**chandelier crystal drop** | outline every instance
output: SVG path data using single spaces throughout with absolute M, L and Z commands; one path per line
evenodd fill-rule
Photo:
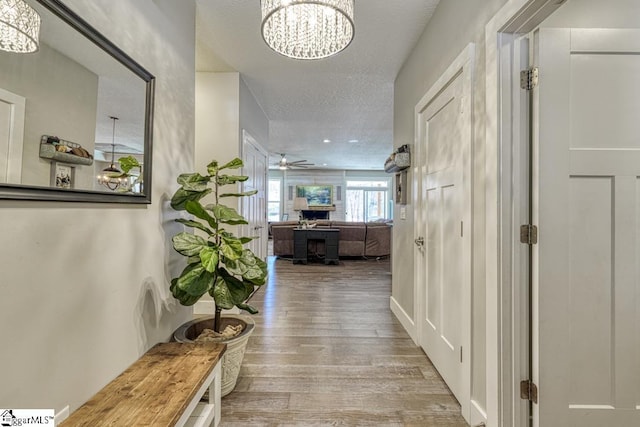
M 37 51 L 39 47 L 38 41 L 41 21 L 39 14 L 23 0 L 0 0 L 0 50 L 17 53 L 29 53 Z
M 290 58 L 308 60 L 325 58 L 333 55 L 345 49 L 352 41 L 354 34 L 354 24 L 353 20 L 354 6 L 354 0 L 261 0 L 262 14 L 262 35 L 267 45 L 275 51 Z

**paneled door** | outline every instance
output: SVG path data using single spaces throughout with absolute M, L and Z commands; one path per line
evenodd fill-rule
M 534 380 L 538 386 L 538 404 L 534 406 L 535 425 L 542 427 L 627 427 L 640 425 L 640 130 L 640 31 L 631 29 L 543 29 L 534 33 L 534 65 L 539 66 L 539 85 L 534 90 L 534 203 L 534 224 L 538 224 L 538 244 L 534 245 L 533 272 Z
M 244 166 L 243 170 L 243 174 L 249 176 L 248 180 L 243 183 L 243 192 L 247 191 L 258 190 L 258 193 L 252 196 L 242 198 L 242 214 L 247 220 L 249 224 L 243 227 L 241 232 L 243 236 L 252 237 L 258 237 L 247 244 L 247 248 L 251 249 L 253 253 L 262 259 L 265 259 L 267 255 L 267 241 L 268 237 L 267 220 L 267 206 L 266 202 L 267 194 L 268 155 L 248 132 L 243 129 L 243 146 L 242 153 Z
M 418 221 L 417 234 L 416 285 L 419 289 L 418 326 L 418 337 L 419 343 L 462 406 L 462 415 L 469 421 L 470 391 L 470 328 L 471 308 L 470 304 L 471 282 L 471 170 L 470 161 L 471 139 L 470 86 L 473 51 L 471 45 L 454 63 L 447 72 L 425 96 L 416 108 L 417 131 L 419 148 L 420 190 L 416 214 Z

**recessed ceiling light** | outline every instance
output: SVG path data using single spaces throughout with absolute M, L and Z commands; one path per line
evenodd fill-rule
M 323 166 L 327 166 L 327 163 L 323 163 Z
M 347 142 L 352 143 L 357 143 L 360 141 L 356 139 L 352 139 Z
M 323 142 L 323 143 L 327 144 L 331 142 L 332 141 L 328 139 L 324 139 Z

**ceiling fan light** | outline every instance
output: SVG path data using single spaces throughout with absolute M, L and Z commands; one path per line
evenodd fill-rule
M 41 19 L 38 13 L 29 5 L 22 0 L 0 0 L 0 50 L 17 53 L 31 53 L 37 51 L 39 47 L 39 35 Z
M 354 0 L 261 0 L 262 20 L 262 36 L 268 46 L 278 53 L 291 58 L 304 60 L 325 58 L 334 55 L 347 47 L 351 42 L 354 36 L 354 24 L 353 20 L 354 6 Z

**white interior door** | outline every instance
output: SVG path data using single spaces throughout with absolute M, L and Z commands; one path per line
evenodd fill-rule
M 268 154 L 264 151 L 250 134 L 243 130 L 243 164 L 244 162 L 243 174 L 249 176 L 248 180 L 243 183 L 243 191 L 259 190 L 257 194 L 242 199 L 242 214 L 247 220 L 249 224 L 243 227 L 242 236 L 257 236 L 258 238 L 251 241 L 247 246 L 255 254 L 262 259 L 265 259 L 267 255 L 267 243 L 268 236 L 266 199 L 267 201 L 267 188 Z
M 469 421 L 470 391 L 470 328 L 471 308 L 470 304 L 471 282 L 471 169 L 470 158 L 471 140 L 470 89 L 472 48 L 468 48 L 456 61 L 416 108 L 420 165 L 421 188 L 416 215 L 420 219 L 417 237 L 424 239 L 424 247 L 417 251 L 417 282 L 419 299 L 418 341 L 462 406 L 462 415 Z
M 25 106 L 25 98 L 14 94 L 1 88 L 0 90 L 0 183 L 4 183 L 21 184 L 21 179 L 23 144 Z
M 539 242 L 534 247 L 534 377 L 539 389 L 539 404 L 533 406 L 536 426 L 625 427 L 640 425 L 640 135 L 638 124 L 640 113 L 640 35 L 639 30 L 579 29 L 540 29 L 535 38 L 535 59 L 540 71 L 539 87 L 533 92 L 538 104 L 534 118 L 534 140 L 537 159 L 534 178 L 534 221 L 539 225 Z

